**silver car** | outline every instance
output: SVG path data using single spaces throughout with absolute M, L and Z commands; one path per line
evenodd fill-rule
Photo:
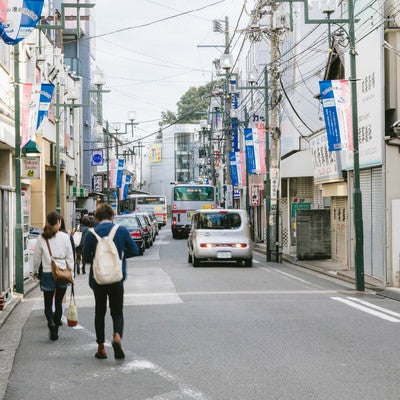
M 208 209 L 206 210 L 198 210 L 193 213 L 191 227 L 187 243 L 188 257 L 188 262 L 193 264 L 194 267 L 198 267 L 202 261 L 237 261 L 243 263 L 247 267 L 252 267 L 253 244 L 251 240 L 248 217 L 246 210 L 234 209 Z

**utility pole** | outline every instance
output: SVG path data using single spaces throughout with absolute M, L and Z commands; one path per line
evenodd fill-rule
M 271 116 L 270 120 L 272 133 L 271 139 L 270 168 L 271 166 L 270 174 L 272 186 L 271 189 L 271 199 L 276 204 L 275 233 L 275 248 L 276 262 L 280 262 L 280 246 L 279 205 L 280 175 L 280 125 L 279 121 L 280 93 L 280 64 L 279 41 L 279 33 L 280 27 L 275 25 L 275 14 L 278 8 L 278 4 L 273 1 L 270 3 L 271 11 L 270 51 L 271 51 L 270 67 L 271 81 L 270 85 L 271 91 Z
M 223 102 L 224 112 L 224 143 L 225 165 L 225 179 L 224 181 L 227 187 L 232 187 L 232 182 L 230 170 L 230 153 L 232 149 L 232 141 L 231 118 L 230 114 L 231 108 L 230 77 L 232 65 L 225 69 L 225 88 L 223 92 L 224 96 Z M 230 55 L 230 45 L 229 24 L 229 20 L 227 16 L 225 18 L 225 27 L 224 31 L 225 35 L 225 48 L 224 55 Z M 227 190 L 225 194 L 225 208 L 232 207 L 233 203 L 233 187 L 232 190 Z M 227 200 L 227 195 L 229 197 Z

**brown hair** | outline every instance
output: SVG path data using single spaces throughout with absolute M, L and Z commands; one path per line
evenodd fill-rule
M 53 211 L 48 214 L 46 218 L 46 222 L 42 235 L 43 238 L 48 239 L 54 237 L 58 230 L 55 226 L 56 226 L 59 221 L 61 221 L 61 216 L 58 212 L 54 211 Z
M 81 223 L 81 224 L 86 226 L 90 227 L 92 226 L 90 218 L 88 216 L 84 216 L 83 218 L 82 216 Z
M 97 207 L 94 214 L 96 220 L 100 222 L 104 220 L 112 220 L 114 216 L 114 211 L 112 207 L 109 204 L 105 203 L 100 203 Z

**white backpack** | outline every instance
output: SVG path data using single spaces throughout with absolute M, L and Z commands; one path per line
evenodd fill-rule
M 119 226 L 115 224 L 107 236 L 100 237 L 93 228 L 88 229 L 95 236 L 98 242 L 96 249 L 92 267 L 94 278 L 97 284 L 101 285 L 110 284 L 121 281 L 123 277 L 122 270 L 122 262 L 120 258 L 115 244 L 113 240 L 116 232 Z

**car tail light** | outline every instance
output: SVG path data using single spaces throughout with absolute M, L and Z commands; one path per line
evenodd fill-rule
M 202 248 L 224 247 L 241 248 L 246 248 L 248 244 L 244 243 L 201 243 L 200 246 Z
M 142 236 L 141 232 L 130 232 L 130 236 L 133 238 L 141 238 Z

